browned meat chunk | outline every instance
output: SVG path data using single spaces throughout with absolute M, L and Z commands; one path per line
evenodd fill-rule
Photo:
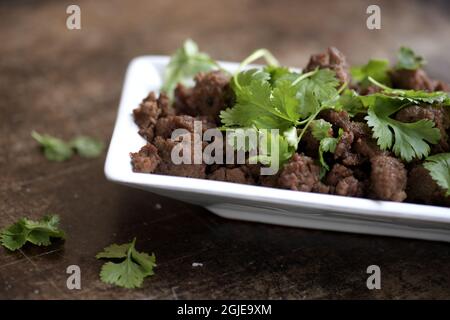
M 450 206 L 450 197 L 445 197 L 445 191 L 433 180 L 428 171 L 421 165 L 415 165 L 410 171 L 408 177 L 407 187 L 408 201 L 415 202 L 430 204 L 434 204 Z
M 154 132 L 155 136 L 160 136 L 164 138 L 170 138 L 174 130 L 179 129 L 185 129 L 193 134 L 194 131 L 194 121 L 201 121 L 201 128 L 202 132 L 214 126 L 203 119 L 196 118 L 186 115 L 178 115 L 176 116 L 172 115 L 165 117 L 159 119 L 155 126 Z
M 134 153 L 130 153 L 132 161 L 133 171 L 137 172 L 150 173 L 154 172 L 157 168 L 161 160 L 158 154 L 157 148 L 151 144 L 147 144 L 140 149 L 139 152 Z
M 430 79 L 424 70 L 420 69 L 414 70 L 399 69 L 401 70 L 394 70 L 390 72 L 390 76 L 392 81 L 393 87 L 403 89 L 423 90 L 430 91 L 441 90 L 445 89 L 446 85 L 444 83 Z
M 378 199 L 383 200 L 402 201 L 406 199 L 406 192 L 405 192 L 407 180 L 407 172 L 403 164 L 396 158 L 384 155 L 378 155 L 371 158 L 371 168 L 370 185 L 372 196 Z
M 336 72 L 336 77 L 340 80 L 341 84 L 346 83 L 350 83 L 350 75 L 348 67 L 345 56 L 337 49 L 333 47 L 329 47 L 327 53 L 316 54 L 312 55 L 306 68 L 306 71 L 312 71 L 317 68 L 329 68 Z
M 359 137 L 366 136 L 370 135 L 370 130 L 366 123 L 351 121 L 347 112 L 343 111 L 337 112 L 339 111 L 328 109 L 323 111 L 319 114 L 319 118 L 321 118 L 331 123 L 336 129 L 341 128 L 347 132 L 352 132 L 354 136 L 354 139 L 358 139 Z
M 325 181 L 330 187 L 330 192 L 338 195 L 347 196 L 363 196 L 364 192 L 364 184 L 354 177 L 353 171 L 344 166 L 340 164 L 335 164 L 331 170 L 327 175 Z
M 279 187 L 299 191 L 327 193 L 329 192 L 329 188 L 319 181 L 320 169 L 314 162 L 312 158 L 302 155 L 296 153 L 289 162 L 285 164 L 280 173 L 278 180 Z
M 356 140 L 354 144 L 354 150 L 361 156 L 365 158 L 371 158 L 378 155 L 388 155 L 388 152 L 382 151 L 377 144 L 377 142 L 372 138 L 368 137 L 364 137 Z
M 219 70 L 207 73 L 200 73 L 195 78 L 195 87 L 188 89 L 182 85 L 178 85 L 175 91 L 175 107 L 180 114 L 187 114 L 193 116 L 205 116 L 209 121 L 213 122 L 220 123 L 219 115 L 220 111 L 231 105 L 234 99 L 234 95 L 229 85 L 229 77 Z
M 242 167 L 230 168 L 220 167 L 209 175 L 208 174 L 208 179 L 215 180 L 231 182 L 237 183 L 248 184 L 253 184 L 254 182 L 253 178 L 251 177 L 250 173 L 245 166 L 240 166 Z
M 172 160 L 171 154 L 174 147 L 183 139 L 185 139 L 187 135 L 183 136 L 179 141 L 173 141 L 170 139 L 165 139 L 159 136 L 155 137 L 154 144 L 158 150 L 158 152 L 161 158 L 161 161 L 158 167 L 158 173 L 178 176 L 198 178 L 205 178 L 206 176 L 205 172 L 206 166 L 204 163 L 198 164 L 194 164 L 194 149 L 193 145 L 194 141 L 194 136 L 192 133 L 190 137 L 191 141 L 191 164 L 183 163 L 179 164 L 175 164 Z M 181 152 L 180 157 L 184 156 Z
M 352 152 L 352 145 L 354 140 L 354 136 L 353 132 L 348 132 L 344 131 L 337 143 L 334 155 L 335 159 L 342 159 L 343 164 L 350 166 L 354 166 L 360 164 L 360 158 L 358 154 Z
M 448 136 L 446 130 L 450 129 L 450 113 L 448 107 L 434 107 L 429 105 L 425 105 L 419 106 L 413 105 L 415 106 L 410 106 L 403 109 L 398 112 L 395 117 L 399 121 L 409 123 L 418 121 L 422 119 L 428 119 L 434 122 L 436 127 L 440 130 L 441 138 L 438 144 L 432 146 L 432 153 L 440 153 L 449 151 L 450 149 L 448 141 Z

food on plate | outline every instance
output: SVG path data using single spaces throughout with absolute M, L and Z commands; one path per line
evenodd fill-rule
M 148 141 L 140 150 L 131 154 L 131 162 L 134 171 L 223 181 L 302 191 L 394 201 L 450 206 L 450 89 L 446 83 L 430 78 L 423 69 L 425 60 L 409 48 L 403 47 L 399 50 L 396 64 L 391 66 L 387 60 L 372 59 L 367 64 L 350 68 L 344 55 L 336 48 L 330 48 L 324 53 L 312 55 L 303 72 L 281 66 L 272 54 L 264 49 L 257 50 L 241 63 L 237 71 L 229 73 L 207 55 L 199 51 L 195 43 L 189 40 L 171 58 L 165 74 L 165 81 L 160 94 L 151 91 L 132 113 L 140 135 Z M 258 68 L 249 65 L 260 58 L 265 58 L 267 64 Z M 230 149 L 235 160 L 244 155 L 240 162 L 214 161 L 210 159 L 228 160 Z M 211 152 L 213 146 L 222 146 L 226 153 Z M 180 151 L 183 161 L 174 161 L 174 155 Z M 218 131 L 212 139 L 205 139 L 211 130 Z M 173 134 L 177 129 L 183 132 L 175 140 Z M 258 137 L 255 144 L 251 139 L 253 132 Z M 186 153 L 186 144 L 194 151 Z

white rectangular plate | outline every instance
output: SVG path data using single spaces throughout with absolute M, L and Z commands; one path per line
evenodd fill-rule
M 450 208 L 381 201 L 302 192 L 216 181 L 161 175 L 138 173 L 132 171 L 129 154 L 138 150 L 145 144 L 145 140 L 138 134 L 138 129 L 132 118 L 132 111 L 150 91 L 158 91 L 162 83 L 162 76 L 164 68 L 168 62 L 168 57 L 158 56 L 144 56 L 133 59 L 128 67 L 116 122 L 105 165 L 105 175 L 111 181 L 203 206 L 217 215 L 227 218 L 298 227 L 400 237 L 445 241 L 450 242 Z M 238 64 L 222 62 L 222 66 L 231 71 L 236 70 Z

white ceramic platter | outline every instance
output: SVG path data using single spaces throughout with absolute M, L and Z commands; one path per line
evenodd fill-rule
M 220 216 L 227 218 L 289 226 L 358 233 L 433 240 L 450 242 L 450 208 L 381 201 L 321 194 L 309 193 L 216 181 L 152 174 L 133 173 L 128 153 L 138 151 L 146 142 L 138 133 L 138 129 L 132 118 L 132 111 L 150 91 L 158 91 L 162 83 L 162 74 L 165 66 L 168 62 L 168 57 L 160 56 L 142 56 L 132 60 L 127 71 L 116 122 L 105 165 L 105 174 L 108 179 L 115 182 L 206 207 L 210 211 Z M 231 71 L 236 70 L 238 64 L 222 62 L 222 66 Z

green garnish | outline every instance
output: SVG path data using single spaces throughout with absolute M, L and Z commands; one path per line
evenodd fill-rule
M 34 131 L 31 134 L 34 139 L 42 146 L 45 156 L 48 160 L 60 162 L 70 159 L 73 155 L 75 150 L 81 157 L 91 158 L 98 157 L 103 150 L 104 146 L 102 142 L 93 138 L 85 136 L 81 136 L 74 138 L 71 142 L 66 142 L 58 138 L 46 134 L 42 135 Z
M 65 233 L 59 229 L 59 217 L 56 215 L 48 215 L 37 221 L 30 220 L 26 218 L 22 218 L 17 222 L 7 227 L 0 232 L 0 243 L 9 250 L 14 251 L 20 248 L 28 242 L 40 246 L 47 246 L 51 244 L 51 238 L 58 238 L 65 239 Z
M 115 285 L 126 288 L 136 288 L 141 287 L 144 279 L 149 276 L 154 275 L 153 269 L 156 265 L 156 258 L 154 254 L 150 255 L 146 253 L 136 251 L 135 246 L 136 238 L 130 243 L 120 245 L 114 244 L 107 247 L 101 252 L 96 255 L 96 259 L 119 259 L 123 261 L 115 263 L 110 261 L 104 264 L 101 269 L 100 276 L 101 280 L 106 283 Z
M 426 158 L 426 159 L 423 165 L 429 172 L 434 181 L 442 188 L 445 190 L 445 196 L 450 196 L 450 153 L 440 153 Z
M 184 43 L 182 47 L 180 48 L 171 56 L 170 61 L 165 70 L 164 78 L 164 82 L 161 90 L 167 93 L 167 94 L 172 101 L 174 94 L 174 90 L 177 84 L 180 83 L 187 85 L 191 81 L 194 76 L 200 72 L 204 72 L 219 68 L 218 64 L 205 53 L 199 51 L 197 44 L 189 38 Z
M 418 55 L 411 49 L 407 47 L 401 47 L 398 52 L 397 55 L 397 60 L 396 69 L 416 70 L 422 67 L 426 62 L 423 57 L 422 57 Z

